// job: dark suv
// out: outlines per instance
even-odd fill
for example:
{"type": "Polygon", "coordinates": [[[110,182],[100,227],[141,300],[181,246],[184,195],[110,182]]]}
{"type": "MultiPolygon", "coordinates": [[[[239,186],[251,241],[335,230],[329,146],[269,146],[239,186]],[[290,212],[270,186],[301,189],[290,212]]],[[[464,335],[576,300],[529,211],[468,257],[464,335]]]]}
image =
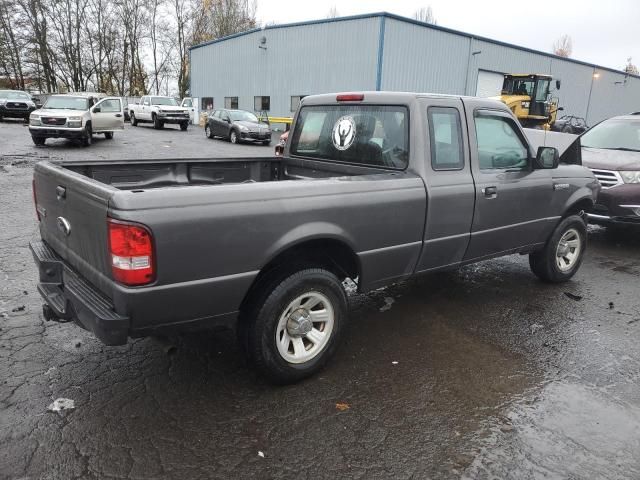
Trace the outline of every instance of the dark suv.
{"type": "Polygon", "coordinates": [[[598,124],[581,136],[583,165],[591,169],[602,186],[594,210],[588,217],[593,223],[616,224],[640,224],[640,113],[610,118],[598,124]]]}
{"type": "Polygon", "coordinates": [[[0,121],[3,117],[12,118],[22,118],[25,122],[29,122],[29,114],[37,108],[33,100],[29,94],[25,92],[13,90],[0,90],[0,121]]]}

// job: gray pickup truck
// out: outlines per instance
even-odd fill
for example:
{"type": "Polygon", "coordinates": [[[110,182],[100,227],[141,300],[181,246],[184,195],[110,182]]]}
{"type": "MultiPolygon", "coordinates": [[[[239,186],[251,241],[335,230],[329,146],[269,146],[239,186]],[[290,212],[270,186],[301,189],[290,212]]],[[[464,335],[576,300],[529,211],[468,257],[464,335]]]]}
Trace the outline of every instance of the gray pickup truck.
{"type": "Polygon", "coordinates": [[[119,345],[131,338],[221,326],[236,326],[240,342],[252,363],[275,383],[295,382],[319,370],[335,352],[349,314],[343,279],[352,278],[363,292],[417,275],[511,254],[528,254],[532,271],[545,282],[568,281],[578,269],[586,248],[585,211],[591,210],[600,186],[590,171],[580,165],[579,153],[562,158],[554,147],[541,147],[534,153],[515,117],[502,103],[485,99],[408,93],[370,92],[304,97],[282,157],[266,158],[40,162],[34,169],[34,195],[42,240],[30,243],[40,276],[38,290],[45,299],[44,316],[50,320],[74,321],[108,345],[119,345]]]}

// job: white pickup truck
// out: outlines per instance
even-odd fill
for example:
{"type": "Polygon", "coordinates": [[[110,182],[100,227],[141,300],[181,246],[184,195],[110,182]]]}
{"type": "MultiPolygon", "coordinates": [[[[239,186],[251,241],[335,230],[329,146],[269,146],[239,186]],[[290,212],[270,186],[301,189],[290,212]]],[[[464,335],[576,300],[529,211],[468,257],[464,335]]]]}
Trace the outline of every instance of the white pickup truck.
{"type": "Polygon", "coordinates": [[[190,114],[188,109],[178,106],[177,102],[174,97],[158,96],[144,96],[135,104],[129,104],[128,108],[131,125],[136,126],[140,123],[146,122],[152,123],[155,129],[162,129],[165,124],[179,124],[182,131],[186,131],[190,121],[190,114]]]}

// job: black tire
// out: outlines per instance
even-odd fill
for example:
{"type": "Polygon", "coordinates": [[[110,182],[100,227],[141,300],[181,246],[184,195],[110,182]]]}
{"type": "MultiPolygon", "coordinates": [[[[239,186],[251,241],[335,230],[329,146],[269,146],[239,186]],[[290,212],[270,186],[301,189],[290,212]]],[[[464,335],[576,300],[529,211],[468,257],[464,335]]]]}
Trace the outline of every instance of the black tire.
{"type": "Polygon", "coordinates": [[[268,140],[261,143],[265,146],[270,146],[271,144],[271,140],[268,140]]]}
{"type": "Polygon", "coordinates": [[[242,311],[238,330],[240,343],[252,365],[272,382],[278,384],[289,384],[297,382],[314,374],[322,369],[338,348],[348,313],[347,297],[341,283],[333,273],[320,268],[308,268],[293,272],[280,271],[268,274],[254,291],[254,295],[246,304],[242,311]],[[291,302],[305,293],[319,293],[329,300],[334,313],[333,327],[326,342],[316,355],[302,363],[289,363],[278,351],[276,336],[279,320],[291,302]]]}
{"type": "Polygon", "coordinates": [[[46,138],[47,137],[40,137],[32,136],[33,143],[37,146],[41,146],[45,144],[46,138]]]}
{"type": "Polygon", "coordinates": [[[138,125],[138,122],[133,111],[131,112],[130,113],[130,122],[133,127],[134,125],[134,127],[138,125]]]}
{"type": "Polygon", "coordinates": [[[105,132],[105,138],[108,139],[113,139],[114,136],[114,132],[105,132]]]}
{"type": "Polygon", "coordinates": [[[153,114],[152,117],[153,125],[154,129],[156,129],[158,130],[163,128],[163,124],[155,114],[153,114]]]}
{"type": "Polygon", "coordinates": [[[82,142],[83,146],[88,147],[92,144],[92,134],[93,136],[92,128],[90,123],[87,123],[85,130],[84,136],[82,140],[82,142]]]}
{"type": "Polygon", "coordinates": [[[237,132],[235,131],[237,130],[232,129],[229,134],[229,140],[232,144],[236,144],[239,143],[239,137],[237,132]]]}
{"type": "MultiPolygon", "coordinates": [[[[587,244],[586,224],[582,217],[577,215],[573,215],[563,219],[554,230],[543,249],[529,254],[529,262],[531,270],[540,280],[550,283],[558,283],[565,282],[571,279],[580,267],[583,259],[587,244]],[[579,251],[577,251],[575,259],[566,270],[562,270],[557,262],[568,264],[566,259],[559,259],[558,255],[560,247],[560,241],[564,238],[572,238],[571,236],[567,237],[570,232],[574,232],[579,242],[579,251]]],[[[571,249],[567,252],[571,254],[571,249]]]]}
{"type": "Polygon", "coordinates": [[[214,138],[214,136],[211,129],[209,124],[207,123],[205,126],[205,134],[207,138],[212,139],[214,138]]]}
{"type": "Polygon", "coordinates": [[[184,122],[180,124],[180,130],[183,131],[187,131],[188,127],[188,123],[186,122],[184,122]]]}

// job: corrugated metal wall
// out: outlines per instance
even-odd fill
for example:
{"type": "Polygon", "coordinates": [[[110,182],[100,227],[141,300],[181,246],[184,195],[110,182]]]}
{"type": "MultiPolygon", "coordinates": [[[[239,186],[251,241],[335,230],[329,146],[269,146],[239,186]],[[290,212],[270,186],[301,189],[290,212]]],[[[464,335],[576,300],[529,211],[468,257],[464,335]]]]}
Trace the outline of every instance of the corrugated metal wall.
{"type": "Polygon", "coordinates": [[[454,94],[461,94],[465,89],[465,80],[469,47],[469,40],[461,36],[387,18],[385,22],[381,90],[409,91],[454,94]]]}
{"type": "Polygon", "coordinates": [[[215,107],[223,107],[225,96],[239,96],[239,108],[253,110],[255,95],[270,95],[272,115],[290,115],[290,96],[353,90],[375,90],[380,73],[380,89],[475,95],[479,70],[501,73],[545,73],[561,80],[561,90],[551,92],[559,98],[564,111],[560,113],[586,117],[590,125],[610,116],[640,110],[640,79],[512,46],[475,38],[466,34],[433,28],[388,15],[374,15],[364,18],[323,22],[267,29],[191,50],[191,90],[194,97],[215,97],[215,107]],[[381,33],[384,39],[379,73],[378,56],[381,33]],[[266,50],[258,48],[262,36],[266,37],[266,50]]]}
{"type": "Polygon", "coordinates": [[[375,90],[379,28],[379,18],[370,18],[272,29],[268,29],[191,50],[191,93],[197,97],[214,97],[215,108],[224,107],[224,96],[239,96],[239,108],[254,111],[254,96],[266,95],[271,97],[271,113],[276,116],[291,116],[290,106],[291,96],[353,90],[375,90]],[[259,48],[260,38],[266,37],[265,50],[259,48]]]}

